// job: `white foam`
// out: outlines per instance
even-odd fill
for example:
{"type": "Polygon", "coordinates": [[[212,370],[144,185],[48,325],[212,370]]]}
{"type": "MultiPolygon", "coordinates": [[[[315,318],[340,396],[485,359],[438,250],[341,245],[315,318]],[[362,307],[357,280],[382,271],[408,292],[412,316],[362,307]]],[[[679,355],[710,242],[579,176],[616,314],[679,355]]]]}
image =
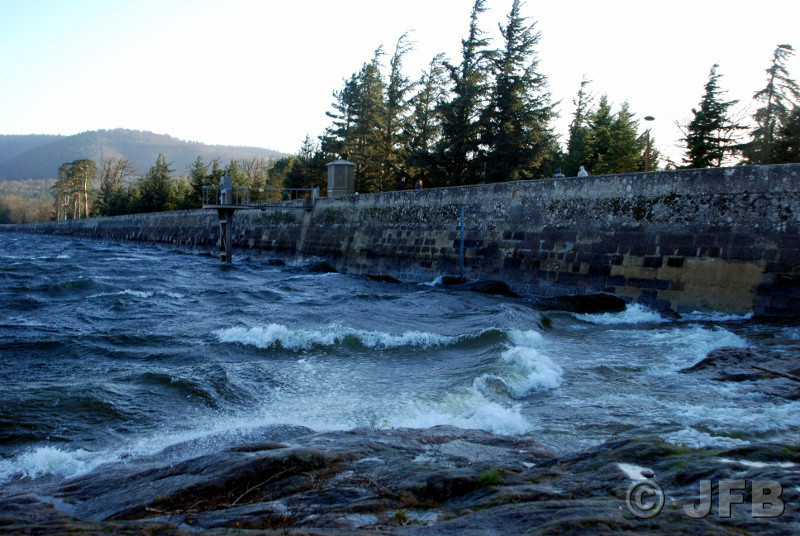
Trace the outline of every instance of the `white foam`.
{"type": "Polygon", "coordinates": [[[695,426],[708,429],[713,432],[728,435],[740,434],[747,437],[751,437],[755,434],[791,430],[797,426],[797,417],[800,413],[800,401],[772,403],[756,400],[751,401],[745,398],[740,398],[735,405],[729,401],[726,405],[723,400],[716,401],[710,398],[707,405],[699,406],[687,404],[683,406],[675,406],[674,411],[683,417],[685,421],[691,423],[695,426]]]}
{"type": "Polygon", "coordinates": [[[418,404],[414,412],[409,416],[394,416],[389,419],[390,422],[397,422],[399,426],[418,428],[428,428],[439,425],[450,425],[466,429],[478,429],[485,430],[500,434],[519,434],[528,431],[532,428],[530,423],[521,415],[521,405],[508,406],[490,401],[478,393],[470,392],[458,394],[449,394],[437,403],[418,404]]]}
{"type": "Polygon", "coordinates": [[[394,348],[406,346],[412,346],[426,348],[434,346],[444,346],[458,341],[459,337],[448,336],[418,331],[410,331],[399,334],[359,330],[332,325],[316,329],[298,330],[291,329],[283,325],[273,323],[265,327],[257,327],[249,328],[237,327],[219,330],[215,332],[220,342],[231,342],[244,344],[266,349],[278,346],[292,350],[304,350],[316,345],[332,346],[340,344],[348,337],[353,337],[366,347],[375,348],[394,348]]]}
{"type": "Polygon", "coordinates": [[[740,315],[715,312],[706,312],[694,311],[694,312],[683,315],[683,318],[693,321],[720,322],[738,322],[750,320],[753,316],[752,312],[740,315]]]}
{"type": "Polygon", "coordinates": [[[735,438],[716,436],[691,428],[664,435],[665,441],[672,444],[697,448],[709,447],[726,448],[733,448],[748,445],[748,441],[735,438]]]}
{"type": "Polygon", "coordinates": [[[437,276],[433,281],[427,282],[422,282],[417,285],[424,286],[430,286],[434,287],[441,286],[444,276],[437,276]]]}
{"type": "Polygon", "coordinates": [[[69,451],[50,446],[45,446],[30,450],[12,458],[0,460],[0,482],[5,482],[15,477],[29,478],[33,479],[45,475],[56,475],[68,477],[84,474],[106,461],[104,456],[81,449],[69,451]]]}
{"type": "Polygon", "coordinates": [[[533,391],[537,391],[554,389],[561,386],[563,370],[549,358],[533,348],[525,347],[512,347],[503,352],[502,358],[508,366],[503,371],[506,384],[510,388],[513,398],[520,398],[533,391]]]}
{"type": "Polygon", "coordinates": [[[622,345],[616,353],[610,353],[604,359],[613,361],[615,357],[628,360],[636,356],[636,364],[647,367],[646,372],[650,374],[662,374],[668,371],[674,372],[693,365],[706,357],[711,351],[724,347],[746,347],[750,344],[741,337],[723,328],[709,328],[694,324],[678,324],[665,327],[656,327],[644,330],[612,329],[605,333],[612,336],[622,345]]]}
{"type": "Polygon", "coordinates": [[[544,340],[542,335],[539,331],[531,330],[523,331],[519,330],[513,329],[508,331],[508,336],[511,342],[516,346],[535,347],[539,345],[544,340]]]}
{"type": "Polygon", "coordinates": [[[797,466],[797,464],[790,462],[764,462],[741,460],[736,460],[725,458],[719,458],[719,462],[730,464],[740,464],[747,467],[758,468],[776,467],[783,468],[792,468],[797,466]]]}
{"type": "Polygon", "coordinates": [[[451,389],[435,401],[417,401],[415,410],[410,417],[392,417],[404,426],[425,427],[447,424],[463,428],[481,429],[503,434],[516,434],[531,431],[532,425],[521,414],[522,404],[515,401],[535,391],[555,389],[561,385],[563,373],[561,368],[537,348],[543,341],[542,335],[536,331],[509,330],[508,336],[513,345],[506,348],[493,365],[493,370],[474,378],[470,386],[451,389]]]}
{"type": "Polygon", "coordinates": [[[599,325],[636,324],[653,324],[669,322],[670,320],[663,317],[658,313],[647,308],[639,304],[628,304],[624,311],[616,313],[588,314],[574,314],[575,318],[581,321],[599,325]]]}
{"type": "MultiPolygon", "coordinates": [[[[156,295],[156,292],[126,289],[115,292],[102,292],[98,294],[93,294],[88,298],[104,298],[112,296],[133,296],[137,298],[148,299],[156,295]]],[[[185,297],[184,295],[177,292],[159,291],[158,294],[169,297],[167,298],[181,299],[185,297]]]]}

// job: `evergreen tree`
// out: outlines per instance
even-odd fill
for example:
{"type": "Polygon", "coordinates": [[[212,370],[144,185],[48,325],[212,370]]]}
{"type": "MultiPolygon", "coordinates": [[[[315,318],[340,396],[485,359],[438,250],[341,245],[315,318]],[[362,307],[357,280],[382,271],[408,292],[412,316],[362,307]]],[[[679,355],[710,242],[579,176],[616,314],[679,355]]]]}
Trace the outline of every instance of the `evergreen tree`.
{"type": "Polygon", "coordinates": [[[407,33],[398,39],[394,53],[390,61],[390,71],[388,81],[385,87],[385,103],[382,108],[383,114],[381,118],[379,141],[382,154],[380,174],[380,190],[390,190],[403,173],[406,158],[406,149],[401,142],[405,125],[409,114],[410,102],[408,95],[413,85],[402,72],[402,60],[411,48],[407,41],[407,33]]]}
{"type": "Polygon", "coordinates": [[[385,183],[386,179],[383,168],[383,158],[384,154],[381,146],[382,120],[386,115],[384,97],[385,85],[381,75],[380,66],[380,58],[384,55],[380,46],[375,53],[372,61],[364,65],[360,74],[359,81],[358,119],[355,126],[355,131],[357,151],[355,157],[352,161],[357,165],[356,170],[360,167],[360,177],[356,179],[359,191],[372,192],[390,189],[391,185],[385,183]]]}
{"type": "Polygon", "coordinates": [[[218,187],[220,184],[220,179],[227,173],[221,162],[218,158],[212,161],[211,166],[211,170],[208,179],[208,184],[211,186],[218,187]]]}
{"type": "Polygon", "coordinates": [[[248,177],[244,171],[239,161],[235,159],[231,159],[225,171],[227,176],[230,176],[233,180],[233,186],[249,186],[248,177]]]}
{"type": "Polygon", "coordinates": [[[800,162],[800,106],[796,106],[788,116],[776,136],[774,143],[774,163],[796,163],[800,162]]]}
{"type": "Polygon", "coordinates": [[[755,112],[753,116],[756,126],[751,133],[751,141],[742,146],[746,162],[750,164],[767,164],[776,161],[776,148],[775,144],[779,133],[789,117],[793,107],[800,103],[800,88],[796,82],[790,78],[785,63],[794,53],[792,46],[787,44],[783,44],[776,47],[770,67],[766,70],[767,74],[767,86],[754,94],[754,100],[762,105],[755,112]]]}
{"type": "Polygon", "coordinates": [[[191,188],[190,200],[193,208],[200,208],[204,202],[203,195],[203,190],[205,186],[213,186],[210,181],[209,169],[209,165],[204,162],[201,156],[197,156],[196,160],[194,161],[189,170],[189,181],[191,188]]]}
{"type": "Polygon", "coordinates": [[[448,185],[458,185],[479,182],[484,178],[479,156],[481,133],[480,116],[485,103],[483,99],[487,88],[488,71],[486,47],[488,43],[478,25],[479,16],[486,11],[485,0],[476,0],[471,13],[468,37],[462,41],[462,55],[461,64],[457,66],[445,62],[452,86],[452,96],[450,100],[441,104],[439,108],[442,118],[442,136],[436,149],[440,167],[445,167],[449,170],[448,185]]]}
{"type": "Polygon", "coordinates": [[[76,189],[74,179],[69,163],[63,163],[58,170],[58,177],[56,182],[53,186],[53,193],[56,217],[56,221],[63,221],[70,219],[76,218],[76,212],[79,205],[79,201],[76,195],[76,189]]]}
{"type": "Polygon", "coordinates": [[[89,216],[89,200],[92,182],[96,178],[97,168],[96,163],[90,159],[82,159],[61,165],[58,170],[58,178],[53,190],[56,208],[56,220],[76,219],[89,216]]]}
{"type": "Polygon", "coordinates": [[[440,160],[436,159],[434,153],[436,145],[441,138],[441,115],[439,106],[444,100],[447,90],[443,54],[439,54],[432,59],[427,70],[422,75],[416,85],[421,89],[412,97],[413,113],[406,125],[404,136],[407,155],[407,171],[412,183],[420,178],[426,186],[443,186],[447,176],[444,169],[436,167],[440,160]]]}
{"type": "Polygon", "coordinates": [[[611,141],[609,151],[604,160],[604,173],[628,173],[637,171],[646,148],[646,139],[638,133],[638,121],[634,120],[633,114],[629,111],[629,104],[624,102],[615,117],[610,129],[611,141]]]}
{"type": "Polygon", "coordinates": [[[527,24],[521,13],[522,0],[514,0],[506,26],[499,28],[505,42],[503,49],[492,53],[490,63],[494,80],[489,105],[483,110],[482,119],[483,128],[482,143],[485,148],[486,180],[492,182],[537,178],[550,173],[543,170],[543,164],[552,162],[557,149],[556,138],[549,124],[555,115],[547,88],[547,78],[537,71],[538,63],[535,50],[540,38],[540,33],[535,31],[535,23],[527,24]]]}
{"type": "Polygon", "coordinates": [[[691,168],[720,167],[726,156],[735,151],[736,147],[734,137],[736,130],[743,128],[732,122],[728,116],[730,108],[739,101],[727,101],[721,100],[724,93],[719,86],[719,80],[721,75],[717,73],[718,64],[714,64],[711,69],[708,82],[705,86],[705,93],[700,103],[699,109],[692,109],[694,119],[686,126],[686,138],[683,138],[687,146],[686,155],[683,160],[691,168]]]}
{"type": "Polygon", "coordinates": [[[193,195],[193,189],[190,180],[186,177],[178,177],[173,183],[173,200],[171,206],[166,210],[187,210],[197,208],[194,204],[193,195]]]}
{"type": "Polygon", "coordinates": [[[612,146],[612,129],[614,122],[614,118],[611,107],[606,94],[602,95],[597,109],[590,113],[588,120],[589,127],[588,144],[588,149],[586,158],[582,165],[589,171],[594,174],[605,174],[611,167],[606,161],[612,146]]]}
{"type": "Polygon", "coordinates": [[[159,154],[155,164],[140,181],[138,188],[140,195],[137,210],[137,212],[156,212],[168,210],[172,210],[175,206],[175,195],[172,177],[173,170],[163,154],[159,154]]]}
{"type": "Polygon", "coordinates": [[[382,174],[381,125],[381,118],[385,116],[385,104],[383,98],[385,86],[380,74],[380,57],[384,54],[379,46],[375,53],[372,61],[364,64],[360,72],[351,76],[342,91],[334,94],[336,100],[333,104],[334,112],[329,112],[328,116],[334,119],[333,125],[327,129],[322,139],[322,150],[327,154],[335,154],[356,164],[356,189],[362,191],[380,191],[382,174]]]}
{"type": "Polygon", "coordinates": [[[591,111],[592,96],[588,91],[588,86],[592,82],[584,77],[580,84],[580,88],[576,97],[573,101],[575,108],[572,121],[569,128],[569,136],[567,144],[567,151],[561,171],[568,177],[576,177],[580,166],[588,163],[590,130],[588,124],[591,111]]]}
{"type": "Polygon", "coordinates": [[[298,158],[305,168],[308,176],[308,183],[310,188],[319,187],[321,192],[327,191],[327,166],[328,160],[325,154],[321,150],[319,144],[307,135],[298,153],[298,158]]]}
{"type": "MultiPolygon", "coordinates": [[[[295,184],[298,179],[302,181],[306,171],[299,171],[298,168],[302,168],[303,164],[296,155],[291,155],[278,160],[270,170],[269,175],[269,183],[275,185],[280,189],[306,187],[301,184],[295,184]]],[[[268,201],[278,201],[283,199],[285,192],[277,192],[273,191],[269,193],[268,201]]]]}
{"type": "Polygon", "coordinates": [[[356,153],[355,138],[353,134],[357,118],[359,86],[358,75],[354,73],[345,83],[342,90],[332,93],[335,99],[332,105],[333,111],[329,111],[325,114],[332,119],[332,123],[321,137],[322,151],[346,159],[351,159],[356,153]]]}

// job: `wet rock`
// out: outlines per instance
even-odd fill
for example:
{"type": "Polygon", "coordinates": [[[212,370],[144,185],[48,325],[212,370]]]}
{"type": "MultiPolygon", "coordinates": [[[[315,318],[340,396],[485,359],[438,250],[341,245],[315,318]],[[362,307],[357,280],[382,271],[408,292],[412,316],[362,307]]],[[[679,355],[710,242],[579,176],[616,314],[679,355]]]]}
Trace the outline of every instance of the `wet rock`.
{"type": "Polygon", "coordinates": [[[306,266],[306,270],[312,273],[338,273],[338,270],[327,262],[318,262],[306,266]]]}
{"type": "Polygon", "coordinates": [[[554,310],[584,314],[596,314],[612,312],[620,312],[625,310],[627,303],[619,297],[608,294],[589,294],[587,295],[581,295],[561,296],[549,298],[540,298],[535,301],[536,306],[544,310],[554,310]]]}
{"type": "Polygon", "coordinates": [[[800,400],[800,381],[793,381],[791,377],[800,378],[797,356],[787,356],[761,349],[734,347],[724,347],[712,351],[703,359],[694,365],[678,372],[685,374],[693,374],[703,376],[713,381],[734,382],[752,382],[754,390],[767,394],[793,400],[800,400]]]}
{"type": "Polygon", "coordinates": [[[358,430],[299,435],[280,442],[258,441],[176,463],[109,465],[71,481],[36,487],[41,496],[22,495],[0,498],[0,532],[7,534],[59,534],[69,532],[136,534],[192,534],[255,530],[268,534],[364,534],[435,535],[627,533],[669,534],[740,533],[793,534],[800,519],[795,508],[789,508],[779,517],[753,520],[749,503],[733,505],[733,517],[722,519],[714,515],[697,521],[686,516],[681,505],[695,504],[702,479],[778,480],[783,487],[782,501],[793,505],[800,497],[800,449],[794,446],[754,445],[727,450],[697,449],[668,444],[655,437],[619,439],[596,446],[588,451],[556,455],[531,438],[503,436],[481,431],[442,426],[428,429],[358,430]],[[626,493],[647,475],[657,481],[671,501],[657,517],[638,519],[626,506],[626,493]],[[49,504],[44,494],[72,507],[70,514],[49,504]]]}
{"type": "Polygon", "coordinates": [[[368,274],[364,277],[371,280],[390,283],[400,283],[400,280],[388,275],[374,275],[368,274]]]}
{"type": "Polygon", "coordinates": [[[486,281],[482,280],[476,281],[467,281],[463,278],[451,276],[444,276],[441,281],[442,285],[455,290],[471,291],[489,295],[499,295],[509,297],[518,297],[505,282],[497,281],[486,281]]]}

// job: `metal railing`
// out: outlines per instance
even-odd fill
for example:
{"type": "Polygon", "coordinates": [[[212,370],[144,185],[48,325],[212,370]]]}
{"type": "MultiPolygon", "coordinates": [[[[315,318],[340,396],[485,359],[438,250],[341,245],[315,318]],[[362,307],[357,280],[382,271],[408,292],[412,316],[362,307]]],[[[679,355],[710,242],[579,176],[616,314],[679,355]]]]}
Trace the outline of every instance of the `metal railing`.
{"type": "Polygon", "coordinates": [[[284,201],[303,199],[313,200],[319,196],[319,188],[254,188],[247,186],[235,186],[231,188],[224,189],[217,186],[203,186],[203,206],[251,206],[256,209],[262,206],[277,206],[284,201]]]}

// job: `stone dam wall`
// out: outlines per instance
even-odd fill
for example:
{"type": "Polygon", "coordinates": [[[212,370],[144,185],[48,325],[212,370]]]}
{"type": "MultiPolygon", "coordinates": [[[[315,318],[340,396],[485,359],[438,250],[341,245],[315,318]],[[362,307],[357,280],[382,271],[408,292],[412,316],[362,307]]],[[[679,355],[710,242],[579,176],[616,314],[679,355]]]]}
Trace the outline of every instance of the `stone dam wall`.
{"type": "MultiPolygon", "coordinates": [[[[658,310],[682,313],[698,310],[777,316],[800,315],[800,164],[786,164],[528,181],[317,199],[313,210],[237,210],[233,227],[233,243],[238,254],[264,253],[296,264],[323,260],[343,273],[391,277],[408,282],[431,281],[442,275],[461,274],[461,215],[464,210],[463,274],[466,279],[502,281],[521,296],[544,297],[607,292],[658,310]]],[[[107,239],[149,241],[216,250],[220,232],[216,210],[198,210],[5,227],[6,230],[83,236],[107,239]]]]}

